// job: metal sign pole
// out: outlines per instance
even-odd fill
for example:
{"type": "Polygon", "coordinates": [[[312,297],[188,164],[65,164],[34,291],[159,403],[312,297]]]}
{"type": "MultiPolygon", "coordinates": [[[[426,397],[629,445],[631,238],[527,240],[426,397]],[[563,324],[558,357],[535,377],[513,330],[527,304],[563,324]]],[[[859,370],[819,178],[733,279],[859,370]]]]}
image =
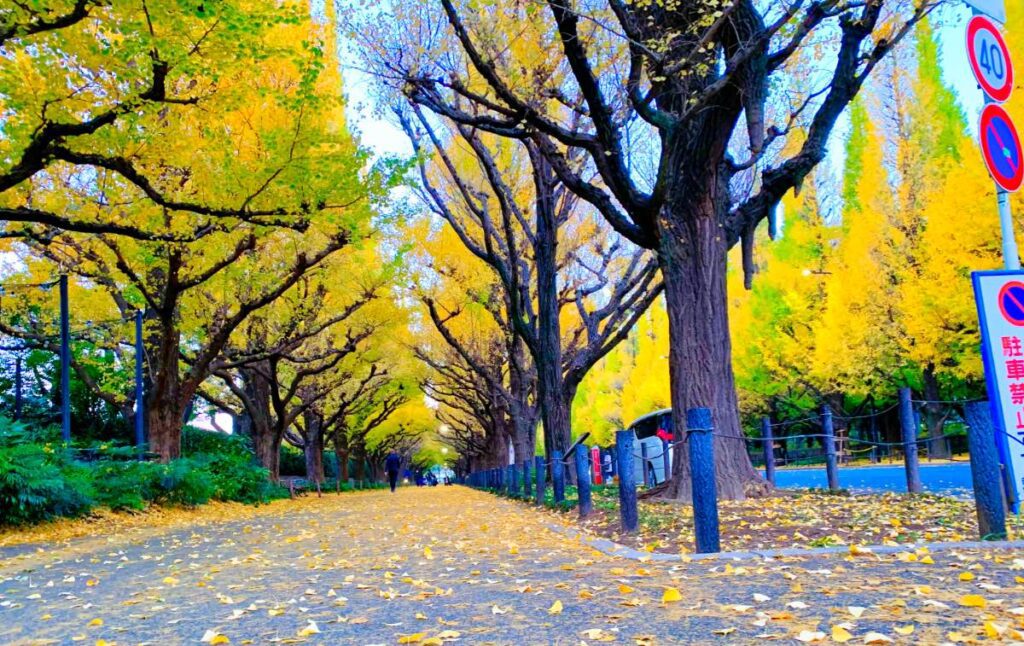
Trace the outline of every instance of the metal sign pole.
{"type": "Polygon", "coordinates": [[[1005,268],[1009,270],[1017,270],[1021,268],[1012,219],[1012,215],[1008,192],[997,186],[997,198],[1002,238],[1002,249],[1005,268]]]}

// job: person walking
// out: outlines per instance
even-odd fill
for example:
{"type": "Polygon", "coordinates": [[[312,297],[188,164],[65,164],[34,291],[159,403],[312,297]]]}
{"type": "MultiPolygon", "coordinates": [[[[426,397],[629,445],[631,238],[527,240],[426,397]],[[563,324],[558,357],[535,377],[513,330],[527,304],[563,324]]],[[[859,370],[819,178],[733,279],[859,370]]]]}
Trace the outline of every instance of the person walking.
{"type": "Polygon", "coordinates": [[[385,468],[388,476],[391,492],[395,492],[401,463],[401,458],[398,453],[392,450],[388,455],[385,462],[385,468]]]}

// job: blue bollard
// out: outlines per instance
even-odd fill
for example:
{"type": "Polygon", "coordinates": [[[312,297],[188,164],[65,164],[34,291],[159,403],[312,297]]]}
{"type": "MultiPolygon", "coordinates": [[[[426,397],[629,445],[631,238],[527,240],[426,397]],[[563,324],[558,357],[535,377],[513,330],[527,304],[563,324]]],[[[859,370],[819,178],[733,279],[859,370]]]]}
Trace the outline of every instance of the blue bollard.
{"type": "Polygon", "coordinates": [[[565,498],[565,464],[563,461],[563,456],[561,451],[554,450],[552,453],[552,481],[554,502],[557,504],[563,502],[565,498]]]}
{"type": "Polygon", "coordinates": [[[540,505],[544,504],[546,484],[546,467],[544,458],[541,456],[536,456],[535,459],[536,485],[536,503],[540,505]]]}
{"type": "Polygon", "coordinates": [[[635,475],[633,460],[633,443],[635,436],[632,431],[616,431],[616,442],[617,466],[619,478],[619,496],[622,531],[629,533],[636,532],[639,527],[635,475]]]}
{"type": "Polygon", "coordinates": [[[696,549],[697,553],[712,553],[720,551],[719,521],[717,503],[717,489],[716,485],[711,412],[709,408],[694,408],[687,410],[686,414],[690,463],[696,549]]]}
{"type": "Polygon", "coordinates": [[[899,415],[903,442],[907,489],[909,493],[921,493],[923,489],[920,477],[918,447],[916,442],[919,425],[911,399],[911,388],[900,388],[899,393],[899,415]]]}
{"type": "Polygon", "coordinates": [[[577,481],[579,514],[580,518],[585,518],[592,512],[591,486],[591,476],[588,458],[588,450],[584,445],[580,444],[576,448],[574,452],[577,481]]]}
{"type": "Polygon", "coordinates": [[[761,425],[762,429],[763,452],[765,467],[765,476],[767,481],[774,487],[776,483],[775,474],[775,466],[773,444],[773,437],[770,417],[763,417],[761,425]]]}
{"type": "Polygon", "coordinates": [[[528,460],[523,462],[522,468],[523,470],[523,491],[525,499],[530,499],[532,495],[530,461],[528,460]]]}
{"type": "Polygon", "coordinates": [[[823,440],[826,456],[826,470],[829,489],[834,491],[840,488],[837,462],[832,413],[827,404],[822,407],[821,416],[821,420],[824,438],[823,440]]]}
{"type": "Polygon", "coordinates": [[[989,401],[969,402],[964,406],[965,420],[968,425],[967,435],[974,494],[979,525],[979,532],[981,540],[1003,540],[1007,538],[1006,519],[1002,471],[996,446],[989,401]]]}

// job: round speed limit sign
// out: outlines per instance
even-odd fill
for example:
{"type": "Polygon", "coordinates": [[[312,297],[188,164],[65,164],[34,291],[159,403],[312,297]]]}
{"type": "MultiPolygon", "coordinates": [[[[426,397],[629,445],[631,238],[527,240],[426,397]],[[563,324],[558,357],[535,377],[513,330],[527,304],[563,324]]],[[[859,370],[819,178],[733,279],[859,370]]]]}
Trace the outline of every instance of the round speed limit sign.
{"type": "Polygon", "coordinates": [[[969,21],[967,29],[967,43],[968,57],[976,80],[986,94],[994,101],[1001,103],[1009,99],[1013,86],[1013,68],[1007,46],[996,24],[985,16],[975,16],[969,21]]]}

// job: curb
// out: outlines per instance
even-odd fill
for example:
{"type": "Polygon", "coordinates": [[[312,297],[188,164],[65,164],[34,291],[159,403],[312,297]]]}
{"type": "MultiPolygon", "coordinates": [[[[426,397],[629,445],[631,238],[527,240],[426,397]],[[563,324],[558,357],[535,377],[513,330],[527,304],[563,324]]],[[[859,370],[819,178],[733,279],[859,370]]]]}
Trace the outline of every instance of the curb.
{"type": "MultiPolygon", "coordinates": [[[[733,560],[768,559],[787,557],[806,557],[850,554],[850,546],[843,546],[816,548],[787,548],[760,550],[723,552],[706,554],[676,554],[642,551],[616,543],[608,539],[589,536],[579,530],[548,524],[548,529],[569,538],[578,540],[585,545],[606,555],[644,562],[677,562],[733,560]]],[[[896,546],[884,545],[865,546],[860,548],[873,554],[891,554],[925,548],[932,553],[962,549],[987,549],[992,550],[1015,549],[1024,549],[1024,539],[1015,541],[972,541],[925,543],[909,543],[896,546]]]]}

